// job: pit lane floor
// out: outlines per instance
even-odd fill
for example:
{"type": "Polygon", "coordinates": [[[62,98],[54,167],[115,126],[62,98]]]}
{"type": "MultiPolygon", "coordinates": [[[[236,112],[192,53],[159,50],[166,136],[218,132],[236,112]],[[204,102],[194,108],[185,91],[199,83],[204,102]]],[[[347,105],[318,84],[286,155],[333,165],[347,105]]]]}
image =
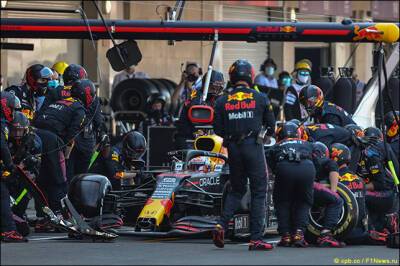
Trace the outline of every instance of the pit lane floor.
{"type": "MultiPolygon", "coordinates": [[[[398,265],[399,261],[399,250],[384,247],[356,246],[339,249],[310,247],[305,249],[277,247],[273,250],[264,252],[256,251],[251,252],[247,250],[247,243],[228,242],[223,250],[213,246],[211,240],[205,239],[179,239],[175,238],[165,239],[153,239],[138,237],[120,237],[115,241],[110,243],[70,240],[66,238],[64,234],[33,234],[29,236],[30,242],[14,244],[6,243],[1,243],[1,265],[336,265],[340,264],[363,265],[375,265],[379,264],[398,265]]],[[[272,236],[265,240],[277,242],[277,236],[272,236]]]]}

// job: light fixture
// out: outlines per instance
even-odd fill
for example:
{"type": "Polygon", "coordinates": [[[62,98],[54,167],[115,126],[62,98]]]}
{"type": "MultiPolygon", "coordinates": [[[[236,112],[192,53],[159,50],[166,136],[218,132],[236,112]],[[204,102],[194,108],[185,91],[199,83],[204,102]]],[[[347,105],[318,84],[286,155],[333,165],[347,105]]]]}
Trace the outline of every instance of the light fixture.
{"type": "Polygon", "coordinates": [[[112,7],[112,1],[104,1],[103,4],[104,2],[103,9],[104,13],[108,15],[109,14],[111,13],[112,7]]]}
{"type": "Polygon", "coordinates": [[[7,1],[5,0],[1,0],[1,8],[5,8],[7,4],[7,1]]]}

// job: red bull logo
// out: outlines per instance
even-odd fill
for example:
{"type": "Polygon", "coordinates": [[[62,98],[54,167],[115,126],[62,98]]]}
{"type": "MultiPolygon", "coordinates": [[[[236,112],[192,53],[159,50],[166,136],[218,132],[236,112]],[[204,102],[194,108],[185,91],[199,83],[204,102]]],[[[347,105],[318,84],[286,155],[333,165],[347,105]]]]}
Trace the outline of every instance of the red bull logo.
{"type": "Polygon", "coordinates": [[[247,93],[241,92],[237,92],[237,93],[230,95],[228,95],[228,101],[234,101],[232,100],[241,101],[248,99],[253,99],[253,93],[247,93]]]}
{"type": "Polygon", "coordinates": [[[235,104],[227,103],[225,105],[225,110],[230,111],[238,110],[249,109],[254,109],[256,108],[256,104],[255,100],[251,100],[249,103],[242,101],[235,104]]]}
{"type": "Polygon", "coordinates": [[[369,41],[376,40],[374,41],[379,41],[383,40],[383,38],[384,32],[380,30],[375,26],[372,26],[364,28],[360,30],[360,26],[356,25],[354,31],[354,32],[356,36],[352,39],[355,41],[357,41],[365,39],[369,41]]]}
{"type": "Polygon", "coordinates": [[[292,32],[296,32],[296,27],[290,26],[283,26],[285,27],[280,27],[280,32],[290,33],[292,32]]]}

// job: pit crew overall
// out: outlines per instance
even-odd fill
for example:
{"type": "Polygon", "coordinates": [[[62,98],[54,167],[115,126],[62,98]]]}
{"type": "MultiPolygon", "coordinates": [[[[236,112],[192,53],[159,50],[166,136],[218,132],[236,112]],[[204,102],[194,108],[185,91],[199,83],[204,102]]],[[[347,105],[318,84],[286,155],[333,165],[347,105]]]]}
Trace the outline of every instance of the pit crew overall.
{"type": "MultiPolygon", "coordinates": [[[[13,160],[15,164],[20,164],[22,161],[25,166],[24,170],[28,171],[36,179],[38,176],[41,163],[40,157],[42,152],[42,141],[38,135],[33,132],[28,132],[18,143],[12,140],[8,143],[11,155],[13,156],[13,160]]],[[[18,177],[7,181],[10,194],[16,199],[24,189],[24,185],[20,183],[18,177]]],[[[21,201],[17,204],[12,207],[13,213],[20,217],[23,216],[28,205],[30,199],[27,197],[23,197],[21,201]]]]}
{"type": "Polygon", "coordinates": [[[39,185],[44,191],[47,194],[50,206],[54,203],[54,210],[59,210],[61,207],[60,201],[62,197],[64,197],[67,191],[67,183],[65,167],[63,168],[63,163],[65,166],[63,151],[59,148],[73,140],[81,129],[85,116],[85,110],[80,102],[72,98],[65,98],[49,105],[47,109],[36,118],[35,122],[35,126],[40,129],[42,129],[37,132],[41,139],[46,139],[43,149],[45,154],[51,152],[55,156],[47,156],[47,162],[43,161],[38,181],[39,185]],[[54,174],[53,178],[48,177],[49,172],[54,174]],[[50,139],[49,143],[46,142],[50,139]]]}
{"type": "Polygon", "coordinates": [[[343,127],[349,124],[356,124],[349,114],[342,108],[328,101],[324,101],[323,105],[322,105],[321,109],[317,109],[317,111],[314,115],[315,121],[317,123],[327,123],[340,126],[343,127]]]}
{"type": "Polygon", "coordinates": [[[83,129],[80,133],[75,139],[75,146],[71,153],[70,157],[67,161],[67,179],[69,184],[75,175],[81,174],[87,172],[90,161],[94,148],[96,144],[96,137],[100,137],[106,133],[106,127],[104,123],[104,119],[100,106],[99,98],[96,96],[93,102],[86,111],[86,117],[83,125],[83,129]]]}
{"type": "Polygon", "coordinates": [[[275,124],[275,120],[272,106],[267,97],[256,91],[248,87],[242,86],[238,86],[229,91],[229,93],[218,98],[215,105],[215,110],[214,129],[216,134],[223,137],[228,151],[230,174],[229,178],[232,186],[232,190],[228,191],[220,223],[226,230],[229,220],[233,217],[234,213],[240,205],[241,200],[246,191],[247,179],[250,180],[251,199],[250,222],[250,226],[251,240],[262,240],[265,215],[265,205],[267,181],[266,167],[266,163],[263,144],[257,143],[257,137],[263,125],[268,129],[267,134],[272,134],[275,124]]]}
{"type": "MultiPolygon", "coordinates": [[[[381,140],[378,144],[368,146],[363,152],[358,171],[363,178],[366,184],[372,183],[375,190],[366,192],[366,203],[371,225],[376,231],[382,231],[385,226],[385,214],[391,213],[395,202],[394,183],[390,172],[386,169],[385,164],[386,159],[383,143],[381,140]]],[[[392,152],[390,146],[388,145],[388,152],[392,152]]]]}
{"type": "MultiPolygon", "coordinates": [[[[4,178],[1,178],[0,182],[1,210],[0,208],[1,213],[0,217],[1,227],[1,232],[6,232],[16,230],[16,226],[14,221],[12,217],[12,214],[10,206],[10,197],[8,189],[6,185],[6,182],[4,178]]],[[[10,174],[14,171],[15,167],[13,163],[11,155],[7,144],[8,140],[8,134],[9,130],[7,126],[5,120],[4,122],[2,118],[1,123],[1,147],[0,145],[1,150],[1,154],[0,163],[1,173],[2,177],[10,174]]]]}
{"type": "Polygon", "coordinates": [[[268,157],[270,165],[275,174],[275,184],[273,197],[277,214],[278,222],[278,231],[280,235],[293,234],[298,230],[305,232],[309,220],[308,215],[313,202],[313,185],[316,175],[316,171],[312,159],[312,155],[313,147],[312,143],[298,139],[285,139],[279,143],[272,149],[268,152],[268,157]]]}

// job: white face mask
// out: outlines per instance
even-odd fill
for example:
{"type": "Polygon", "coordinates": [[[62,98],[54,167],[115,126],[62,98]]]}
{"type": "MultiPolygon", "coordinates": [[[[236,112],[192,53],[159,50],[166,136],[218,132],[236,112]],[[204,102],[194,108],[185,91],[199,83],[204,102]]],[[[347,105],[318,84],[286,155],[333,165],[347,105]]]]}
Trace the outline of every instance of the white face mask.
{"type": "Polygon", "coordinates": [[[267,76],[272,76],[273,75],[275,70],[274,69],[273,67],[266,67],[265,72],[267,76]]]}
{"type": "Polygon", "coordinates": [[[304,84],[308,84],[307,83],[309,79],[309,76],[297,75],[297,79],[300,83],[304,84]]]}

